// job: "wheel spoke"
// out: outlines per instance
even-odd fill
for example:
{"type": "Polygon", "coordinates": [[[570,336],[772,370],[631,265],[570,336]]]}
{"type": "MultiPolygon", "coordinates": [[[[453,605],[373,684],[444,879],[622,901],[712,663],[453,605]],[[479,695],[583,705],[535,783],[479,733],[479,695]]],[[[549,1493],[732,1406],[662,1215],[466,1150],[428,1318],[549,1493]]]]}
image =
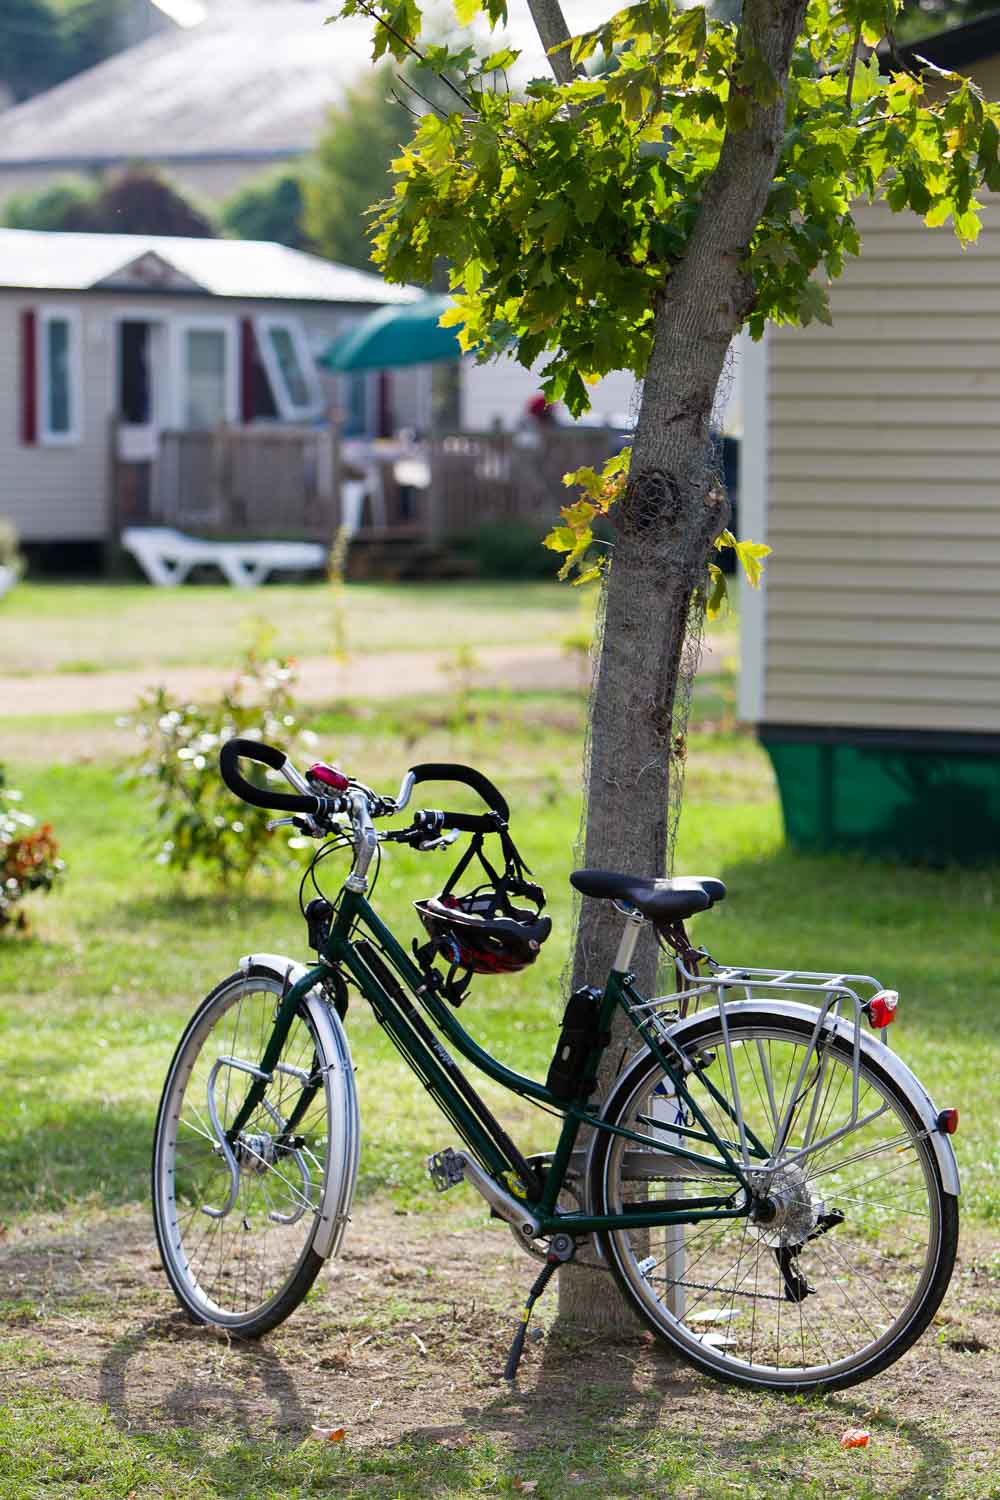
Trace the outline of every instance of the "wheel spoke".
{"type": "MultiPolygon", "coordinates": [[[[606,1240],[632,1296],[662,1334],[703,1370],[751,1385],[804,1388],[854,1383],[889,1348],[893,1359],[919,1335],[943,1292],[953,1255],[953,1234],[942,1259],[943,1188],[916,1102],[907,1101],[892,1078],[861,1058],[855,1118],[852,1048],[835,1038],[814,1049],[811,1022],[770,1015],[763,1008],[751,1018],[729,1018],[730,1058],[719,1021],[708,1018],[688,1046],[719,1057],[711,1076],[724,1101],[715,1100],[693,1075],[688,1085],[721,1137],[733,1134],[726,1106],[741,1107],[747,1127],[773,1154],[755,1179],[761,1204],[744,1217],[708,1219],[684,1228],[679,1262],[665,1231],[614,1231],[606,1240]]],[[[622,1175],[628,1144],[609,1134],[594,1196],[605,1212],[617,1213],[650,1192],[651,1180],[670,1182],[669,1136],[661,1146],[664,1170],[654,1179],[629,1181],[622,1175]]],[[[662,1075],[652,1058],[616,1118],[625,1124],[639,1115],[662,1075]]]]}
{"type": "MultiPolygon", "coordinates": [[[[190,1030],[173,1068],[157,1129],[157,1211],[161,1248],[176,1290],[193,1312],[207,1319],[254,1320],[301,1279],[301,1297],[315,1272],[302,1281],[299,1270],[315,1235],[327,1177],[330,1129],[328,1088],[324,1079],[294,1129],[295,1148],[274,1144],[302,1097],[302,1073],[312,1080],[324,1061],[310,1024],[302,1014],[294,1019],[280,1060],[298,1072],[275,1071],[267,1092],[234,1142],[239,1178],[236,1200],[225,1218],[212,1217],[205,1208],[224,1206],[230,1190],[230,1171],[205,1113],[210,1072],[221,1055],[256,1063],[267,1047],[282,989],[280,981],[242,978],[218,989],[190,1030]]],[[[217,1104],[223,1129],[228,1128],[244,1098],[251,1078],[228,1066],[217,1080],[217,1104]]]]}

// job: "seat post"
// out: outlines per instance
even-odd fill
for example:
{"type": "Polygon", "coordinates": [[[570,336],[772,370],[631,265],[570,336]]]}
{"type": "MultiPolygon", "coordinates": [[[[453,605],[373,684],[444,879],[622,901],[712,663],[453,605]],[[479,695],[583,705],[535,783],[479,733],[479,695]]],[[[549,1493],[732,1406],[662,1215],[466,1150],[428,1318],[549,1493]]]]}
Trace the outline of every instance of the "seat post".
{"type": "MultiPolygon", "coordinates": [[[[637,908],[626,911],[626,921],[613,967],[616,972],[626,972],[630,969],[638,937],[646,919],[637,908]]],[[[620,911],[625,908],[616,900],[615,905],[620,911]]]]}

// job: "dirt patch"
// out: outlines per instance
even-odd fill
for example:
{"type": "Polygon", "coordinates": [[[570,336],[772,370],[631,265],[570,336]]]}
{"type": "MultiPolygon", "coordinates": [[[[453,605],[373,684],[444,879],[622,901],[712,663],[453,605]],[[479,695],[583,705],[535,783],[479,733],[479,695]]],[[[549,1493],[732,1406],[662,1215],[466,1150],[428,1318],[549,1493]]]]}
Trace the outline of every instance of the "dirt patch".
{"type": "MultiPolygon", "coordinates": [[[[256,1345],[239,1343],[192,1324],[178,1311],[160,1270],[148,1217],[138,1210],[97,1218],[68,1231],[63,1220],[41,1220],[9,1234],[0,1247],[0,1397],[14,1393],[32,1371],[65,1395],[104,1404],[122,1429],[221,1428],[251,1436],[286,1434],[297,1442],[315,1425],[344,1426],[355,1445],[386,1445],[411,1435],[453,1445],[484,1431],[525,1453],[550,1441],[553,1420],[685,1432],[729,1456],[804,1418],[801,1403],[743,1393],[710,1382],[669,1356],[647,1335],[615,1342],[553,1327],[557,1298],[542,1304],[537,1336],[529,1341],[517,1390],[506,1387],[501,1372],[518,1310],[535,1268],[501,1228],[397,1214],[388,1206],[364,1204],[354,1217],[341,1259],[328,1267],[307,1301],[281,1328],[256,1345]]],[[[956,1454],[977,1473],[990,1474],[1000,1409],[1000,1268],[990,1241],[967,1235],[959,1268],[940,1317],[918,1346],[875,1382],[810,1405],[811,1420],[831,1442],[858,1420],[906,1448],[900,1463],[933,1462],[934,1473],[947,1473],[956,1454]]]]}
{"type": "MultiPolygon", "coordinates": [[[[173,695],[198,702],[216,694],[233,683],[234,670],[207,666],[173,666],[90,673],[41,674],[29,677],[0,677],[0,699],[6,717],[123,712],[133,707],[141,692],[151,684],[161,684],[173,695]]],[[[332,656],[306,658],[297,663],[296,695],[305,703],[329,703],[344,698],[387,699],[405,693],[440,693],[454,690],[454,675],[446,652],[413,651],[355,655],[340,663],[332,656]]],[[[560,646],[544,644],[535,646],[486,647],[474,653],[482,685],[520,689],[563,688],[570,668],[560,646]]]]}

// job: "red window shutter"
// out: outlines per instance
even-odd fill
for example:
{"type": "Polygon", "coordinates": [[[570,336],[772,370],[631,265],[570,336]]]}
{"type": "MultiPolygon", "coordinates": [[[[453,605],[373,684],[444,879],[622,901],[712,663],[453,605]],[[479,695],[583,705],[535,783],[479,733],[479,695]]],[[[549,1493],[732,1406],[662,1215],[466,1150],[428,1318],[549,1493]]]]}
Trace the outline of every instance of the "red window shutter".
{"type": "Polygon", "coordinates": [[[254,368],[255,338],[253,323],[251,318],[242,318],[240,322],[240,397],[239,406],[241,422],[245,424],[252,422],[255,416],[255,403],[254,398],[255,376],[254,368]]]}
{"type": "Polygon", "coordinates": [[[37,382],[37,313],[32,309],[24,309],[21,314],[20,377],[20,434],[22,445],[35,445],[38,439],[37,382]]]}

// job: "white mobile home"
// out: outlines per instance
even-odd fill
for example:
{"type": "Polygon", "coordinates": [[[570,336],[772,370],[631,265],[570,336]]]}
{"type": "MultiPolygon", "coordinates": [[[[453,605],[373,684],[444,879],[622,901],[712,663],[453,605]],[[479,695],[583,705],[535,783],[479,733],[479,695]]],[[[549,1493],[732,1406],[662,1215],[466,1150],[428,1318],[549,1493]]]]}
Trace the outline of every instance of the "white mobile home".
{"type": "Polygon", "coordinates": [[[381,278],[266,242],[0,230],[0,514],[12,520],[24,542],[105,541],[114,524],[115,492],[123,483],[135,501],[149,485],[164,433],[207,432],[223,424],[266,429],[294,423],[302,430],[322,424],[332,391],[323,387],[314,354],[340,332],[381,304],[406,301],[416,293],[386,285],[381,278]]]}
{"type": "MultiPolygon", "coordinates": [[[[1000,847],[1000,200],[988,201],[980,243],[963,252],[949,228],[929,230],[914,216],[865,205],[856,212],[863,254],[830,289],[833,326],[772,330],[765,343],[744,353],[745,429],[741,492],[743,532],[774,547],[761,595],[746,592],[741,714],[754,724],[775,765],[789,839],[805,848],[853,847],[884,855],[937,860],[997,857],[1000,847]]],[[[970,73],[993,98],[999,91],[1000,17],[988,17],[917,48],[937,63],[970,73]]]]}

